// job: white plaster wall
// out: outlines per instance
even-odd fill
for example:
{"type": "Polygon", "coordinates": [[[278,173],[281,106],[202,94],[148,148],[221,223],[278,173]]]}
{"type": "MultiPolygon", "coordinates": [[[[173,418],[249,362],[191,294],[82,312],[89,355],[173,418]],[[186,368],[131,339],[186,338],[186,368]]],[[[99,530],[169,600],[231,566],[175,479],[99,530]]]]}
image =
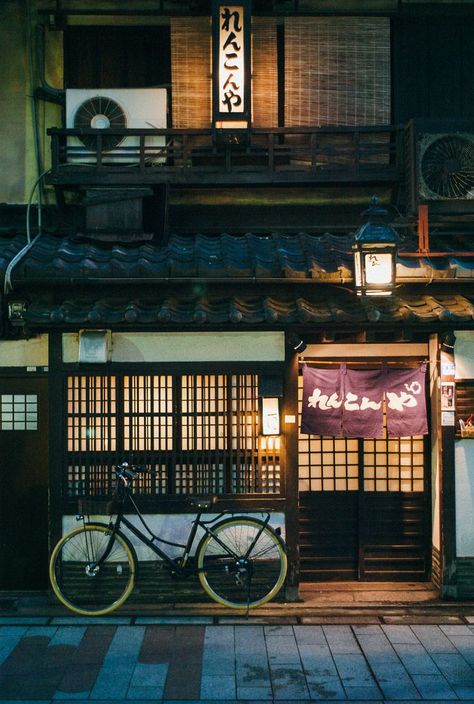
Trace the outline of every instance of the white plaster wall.
{"type": "Polygon", "coordinates": [[[455,365],[455,379],[474,379],[474,331],[455,331],[456,340],[454,349],[455,365]]]}
{"type": "Polygon", "coordinates": [[[11,204],[26,202],[25,190],[28,170],[34,166],[34,152],[31,140],[31,107],[27,53],[27,36],[26,5],[23,0],[4,0],[1,4],[0,43],[1,88],[0,95],[0,142],[2,146],[2,168],[0,172],[0,201],[11,204]],[[32,148],[27,150],[27,143],[32,148]]]}
{"type": "Polygon", "coordinates": [[[470,439],[456,440],[455,449],[455,471],[456,475],[455,490],[456,512],[456,553],[458,557],[474,556],[474,440],[470,439]]]}
{"type": "MultiPolygon", "coordinates": [[[[194,514],[149,514],[144,517],[151,530],[165,540],[176,542],[185,543],[190,530],[194,514]]],[[[124,533],[129,537],[141,561],[157,559],[154,553],[146,546],[141,543],[135,536],[124,529],[124,533]]],[[[283,539],[285,534],[285,521],[283,513],[271,513],[270,524],[273,528],[280,528],[283,539]]],[[[63,519],[63,534],[82,525],[82,521],[77,521],[75,516],[65,515],[63,519]]],[[[171,557],[180,556],[182,549],[156,543],[171,557]]],[[[138,517],[132,514],[127,516],[131,523],[146,533],[138,517]]],[[[91,518],[91,522],[108,522],[107,516],[96,516],[91,518]]],[[[266,513],[255,512],[246,514],[261,519],[265,517],[266,513]]],[[[196,548],[203,533],[202,529],[199,529],[193,547],[196,548]]],[[[210,513],[203,516],[204,520],[209,520],[214,516],[219,515],[210,513]]],[[[234,515],[243,515],[241,512],[234,515]]]]}
{"type": "MultiPolygon", "coordinates": [[[[455,447],[455,490],[456,512],[456,552],[458,557],[474,556],[474,440],[470,439],[456,440],[455,447]]],[[[456,340],[454,349],[455,365],[455,380],[468,379],[474,379],[474,331],[455,331],[456,340]]]]}
{"type": "Polygon", "coordinates": [[[9,341],[0,341],[0,367],[47,367],[48,363],[48,335],[44,334],[29,340],[9,341]]]}
{"type": "MultiPolygon", "coordinates": [[[[224,361],[283,361],[285,356],[284,332],[226,332],[178,333],[112,333],[111,362],[173,362],[200,361],[205,362],[224,361]]],[[[68,333],[63,335],[63,362],[74,363],[78,362],[79,338],[78,333],[68,333]]]]}

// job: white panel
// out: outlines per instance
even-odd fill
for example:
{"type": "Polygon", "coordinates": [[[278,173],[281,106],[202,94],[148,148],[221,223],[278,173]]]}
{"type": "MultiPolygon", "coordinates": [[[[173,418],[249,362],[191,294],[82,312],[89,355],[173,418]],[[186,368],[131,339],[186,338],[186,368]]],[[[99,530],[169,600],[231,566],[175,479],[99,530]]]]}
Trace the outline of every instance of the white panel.
{"type": "Polygon", "coordinates": [[[469,439],[456,441],[455,446],[455,491],[456,513],[456,553],[458,557],[474,557],[474,441],[469,439]]]}
{"type": "MultiPolygon", "coordinates": [[[[74,118],[79,107],[85,102],[99,96],[109,98],[117,103],[125,113],[128,129],[159,129],[167,127],[167,94],[166,89],[147,88],[133,89],[107,89],[66,89],[66,128],[74,128],[74,118]]],[[[116,155],[120,154],[120,147],[136,147],[137,151],[129,156],[113,157],[108,160],[106,154],[113,154],[114,150],[104,153],[103,163],[109,162],[113,164],[138,162],[139,136],[132,136],[124,139],[115,151],[116,155]]],[[[95,159],[78,138],[72,136],[68,141],[68,146],[82,147],[74,156],[70,156],[69,161],[88,163],[95,163],[95,159]]],[[[165,147],[165,136],[157,136],[148,137],[145,141],[145,147],[165,147]]],[[[164,159],[158,156],[154,161],[159,164],[164,159]]]]}
{"type": "MultiPolygon", "coordinates": [[[[112,333],[112,362],[186,362],[201,361],[205,362],[222,361],[283,361],[285,357],[284,332],[225,332],[210,333],[112,333]]],[[[76,363],[78,359],[78,334],[66,332],[63,336],[63,361],[67,363],[76,363]]]]}
{"type": "Polygon", "coordinates": [[[455,334],[456,339],[454,348],[455,366],[455,379],[474,379],[474,331],[456,331],[455,334]]]}
{"type": "MultiPolygon", "coordinates": [[[[145,515],[145,519],[151,530],[165,540],[181,543],[185,542],[189,533],[194,514],[151,514],[145,515]]],[[[135,537],[124,529],[136,550],[139,560],[154,559],[154,554],[135,537]]],[[[270,524],[274,529],[280,528],[283,539],[285,538],[285,518],[283,513],[271,513],[270,524]]],[[[63,519],[63,535],[79,525],[75,516],[65,515],[63,519]]],[[[172,557],[182,555],[182,549],[164,546],[166,553],[172,557]]],[[[125,516],[136,526],[143,531],[143,527],[136,515],[128,514],[125,516]]],[[[202,535],[203,529],[199,529],[192,548],[196,548],[202,535]]],[[[98,516],[90,519],[91,521],[108,522],[108,516],[98,516]]],[[[266,514],[257,513],[245,513],[246,516],[262,519],[266,514]]],[[[217,515],[209,513],[204,518],[208,520],[217,515]]]]}
{"type": "Polygon", "coordinates": [[[29,340],[11,341],[0,341],[0,367],[46,367],[48,364],[48,335],[44,334],[29,340]]]}

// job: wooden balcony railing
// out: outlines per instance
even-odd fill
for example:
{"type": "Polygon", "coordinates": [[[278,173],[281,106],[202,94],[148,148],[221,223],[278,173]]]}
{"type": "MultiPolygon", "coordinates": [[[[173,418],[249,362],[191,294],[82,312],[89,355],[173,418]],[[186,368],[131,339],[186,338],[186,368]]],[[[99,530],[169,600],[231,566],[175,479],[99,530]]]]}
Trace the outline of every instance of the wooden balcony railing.
{"type": "Polygon", "coordinates": [[[402,152],[402,128],[395,126],[348,128],[293,128],[253,129],[242,134],[225,134],[203,129],[190,130],[176,129],[50,129],[52,153],[52,166],[49,182],[59,185],[98,183],[116,184],[127,183],[257,183],[394,181],[400,177],[402,152]]]}

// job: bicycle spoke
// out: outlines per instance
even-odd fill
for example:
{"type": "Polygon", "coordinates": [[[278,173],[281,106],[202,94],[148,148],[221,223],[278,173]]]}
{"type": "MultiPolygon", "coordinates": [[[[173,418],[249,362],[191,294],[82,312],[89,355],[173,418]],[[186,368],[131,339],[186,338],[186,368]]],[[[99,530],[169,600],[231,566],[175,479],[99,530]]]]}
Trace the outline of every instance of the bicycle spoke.
{"type": "Polygon", "coordinates": [[[133,556],[123,537],[115,534],[113,543],[110,547],[111,533],[107,526],[88,525],[73,532],[63,538],[53,552],[50,567],[50,576],[53,589],[60,600],[69,608],[78,613],[87,614],[107,613],[118,607],[126,599],[133,587],[135,567],[133,556]]]}
{"type": "Polygon", "coordinates": [[[282,586],[286,572],[286,557],[280,541],[276,535],[262,523],[248,519],[232,519],[222,523],[214,528],[213,535],[207,537],[200,548],[198,557],[199,577],[204,588],[213,598],[221,603],[239,608],[248,608],[264,603],[274,596],[282,586]],[[236,557],[229,556],[229,550],[236,557]]]}

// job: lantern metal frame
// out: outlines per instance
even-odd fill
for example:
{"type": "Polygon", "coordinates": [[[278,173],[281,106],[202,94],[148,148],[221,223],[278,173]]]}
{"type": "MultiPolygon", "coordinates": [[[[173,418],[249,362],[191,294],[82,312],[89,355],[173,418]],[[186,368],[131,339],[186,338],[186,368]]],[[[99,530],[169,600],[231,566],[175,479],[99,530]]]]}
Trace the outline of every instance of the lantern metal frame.
{"type": "Polygon", "coordinates": [[[397,250],[400,240],[400,236],[392,226],[386,223],[384,219],[388,214],[386,210],[378,206],[378,199],[374,196],[368,209],[363,214],[369,218],[356,233],[352,247],[354,259],[354,277],[355,289],[358,296],[391,296],[396,285],[396,262],[397,250]],[[386,280],[380,281],[371,280],[371,272],[368,273],[368,263],[372,257],[373,266],[383,266],[388,273],[386,280]]]}

